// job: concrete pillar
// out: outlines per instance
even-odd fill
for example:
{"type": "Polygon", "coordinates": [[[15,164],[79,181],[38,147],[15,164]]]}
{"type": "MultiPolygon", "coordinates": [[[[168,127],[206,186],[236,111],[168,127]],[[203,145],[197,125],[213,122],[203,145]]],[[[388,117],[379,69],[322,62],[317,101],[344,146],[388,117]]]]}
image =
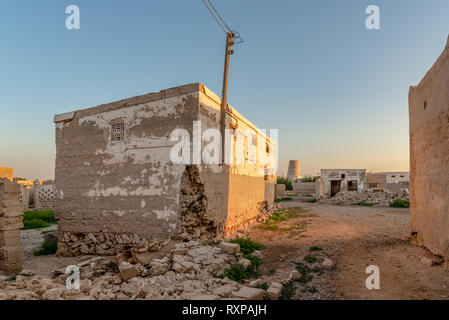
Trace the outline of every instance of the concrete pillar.
{"type": "Polygon", "coordinates": [[[276,199],[282,199],[286,197],[286,185],[284,184],[276,184],[275,187],[275,195],[276,199]]]}
{"type": "Polygon", "coordinates": [[[5,179],[0,179],[0,270],[3,270],[7,275],[19,273],[21,270],[21,229],[23,226],[23,207],[20,201],[20,194],[21,190],[19,184],[11,182],[5,179]]]}
{"type": "Polygon", "coordinates": [[[297,160],[291,160],[289,163],[287,177],[290,181],[294,182],[294,180],[300,178],[300,174],[299,161],[297,160]]]}

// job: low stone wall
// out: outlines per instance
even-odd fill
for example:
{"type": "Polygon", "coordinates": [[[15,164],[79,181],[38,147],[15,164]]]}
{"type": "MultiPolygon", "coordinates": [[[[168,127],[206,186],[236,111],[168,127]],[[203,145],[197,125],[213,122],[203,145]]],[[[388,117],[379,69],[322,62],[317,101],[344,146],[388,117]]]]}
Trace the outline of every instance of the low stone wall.
{"type": "Polygon", "coordinates": [[[23,226],[23,207],[20,202],[20,185],[9,181],[5,179],[0,179],[0,270],[3,270],[7,274],[14,274],[21,271],[21,229],[23,226]]]}
{"type": "Polygon", "coordinates": [[[316,186],[315,182],[295,182],[292,184],[293,190],[293,191],[303,193],[307,193],[314,194],[315,192],[315,186],[316,186]]]}

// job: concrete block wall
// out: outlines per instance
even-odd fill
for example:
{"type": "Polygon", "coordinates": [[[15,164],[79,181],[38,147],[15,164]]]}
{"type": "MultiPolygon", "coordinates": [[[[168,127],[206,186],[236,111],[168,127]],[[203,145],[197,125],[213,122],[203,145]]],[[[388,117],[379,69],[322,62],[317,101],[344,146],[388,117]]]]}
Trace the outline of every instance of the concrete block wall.
{"type": "Polygon", "coordinates": [[[9,181],[5,179],[0,179],[0,270],[3,270],[7,275],[21,272],[21,229],[23,226],[23,207],[20,202],[20,185],[9,181]]]}
{"type": "Polygon", "coordinates": [[[54,209],[55,205],[55,186],[53,185],[37,185],[34,189],[34,205],[35,209],[40,210],[49,210],[54,209]]]}

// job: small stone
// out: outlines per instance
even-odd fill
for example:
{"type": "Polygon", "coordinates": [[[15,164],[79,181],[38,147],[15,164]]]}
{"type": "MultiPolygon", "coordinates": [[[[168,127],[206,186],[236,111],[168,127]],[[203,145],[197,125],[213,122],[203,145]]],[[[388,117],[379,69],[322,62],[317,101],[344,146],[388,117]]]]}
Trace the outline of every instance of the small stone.
{"type": "Polygon", "coordinates": [[[247,284],[251,287],[257,287],[262,284],[262,280],[261,279],[258,279],[254,280],[248,283],[250,284],[247,284]]]}
{"type": "Polygon", "coordinates": [[[427,266],[431,266],[430,267],[436,264],[436,262],[432,259],[428,258],[424,256],[420,258],[421,263],[422,263],[427,266]]]}
{"type": "Polygon", "coordinates": [[[298,280],[303,276],[298,272],[300,271],[294,270],[290,273],[290,280],[298,280]]]}
{"type": "Polygon", "coordinates": [[[35,275],[35,272],[31,270],[30,270],[25,269],[21,271],[20,275],[27,277],[35,275]]]}
{"type": "Polygon", "coordinates": [[[266,292],[267,297],[272,300],[278,300],[280,297],[282,293],[283,285],[280,283],[276,282],[272,282],[266,292]]]}
{"type": "Polygon", "coordinates": [[[331,259],[327,258],[325,258],[321,265],[324,269],[329,270],[333,268],[334,267],[334,263],[331,259]]]}
{"type": "Polygon", "coordinates": [[[62,297],[66,290],[64,287],[60,287],[58,288],[54,288],[47,291],[42,295],[42,299],[45,300],[62,300],[62,297]]]}
{"type": "Polygon", "coordinates": [[[238,264],[242,265],[245,270],[247,270],[251,265],[251,261],[245,258],[242,258],[238,260],[238,264]]]}
{"type": "Polygon", "coordinates": [[[238,244],[226,242],[222,242],[217,246],[221,249],[226,253],[229,254],[235,255],[239,253],[240,251],[240,245],[238,244]]]}
{"type": "Polygon", "coordinates": [[[236,292],[232,294],[232,296],[238,298],[242,298],[246,300],[262,300],[265,292],[261,289],[253,288],[245,286],[242,286],[239,291],[236,292]]]}
{"type": "Polygon", "coordinates": [[[120,275],[123,281],[127,281],[132,278],[137,276],[139,273],[139,272],[136,266],[131,264],[127,262],[123,262],[119,264],[120,275]]]}
{"type": "Polygon", "coordinates": [[[256,250],[250,255],[255,256],[262,260],[263,258],[263,254],[260,252],[262,251],[256,250]]]}
{"type": "Polygon", "coordinates": [[[192,297],[191,296],[190,300],[219,300],[220,298],[219,296],[213,295],[197,295],[192,297]]]}

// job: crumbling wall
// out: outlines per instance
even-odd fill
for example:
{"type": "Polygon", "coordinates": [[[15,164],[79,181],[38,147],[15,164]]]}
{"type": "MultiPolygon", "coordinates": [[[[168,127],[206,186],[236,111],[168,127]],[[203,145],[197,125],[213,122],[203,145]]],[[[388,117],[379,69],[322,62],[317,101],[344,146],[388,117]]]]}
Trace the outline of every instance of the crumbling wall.
{"type": "Polygon", "coordinates": [[[207,204],[208,200],[205,193],[204,185],[201,181],[198,167],[192,165],[188,165],[185,170],[181,179],[180,202],[181,236],[185,239],[192,240],[203,239],[201,240],[217,238],[218,229],[214,222],[208,219],[207,212],[207,204]]]}
{"type": "Polygon", "coordinates": [[[8,274],[13,274],[21,271],[21,229],[23,226],[23,208],[20,202],[20,185],[9,181],[5,179],[0,179],[0,270],[4,270],[8,274]]]}
{"type": "Polygon", "coordinates": [[[425,246],[435,254],[449,258],[449,145],[449,38],[445,50],[417,87],[410,87],[409,96],[410,136],[410,163],[411,177],[410,181],[411,221],[411,240],[421,246],[425,246]]]}
{"type": "Polygon", "coordinates": [[[55,117],[56,125],[56,143],[57,151],[55,177],[56,187],[56,199],[55,214],[59,222],[59,238],[58,253],[66,255],[71,255],[84,253],[111,254],[138,243],[166,238],[176,234],[180,231],[179,208],[180,180],[186,165],[173,163],[170,158],[170,151],[177,142],[170,141],[170,135],[174,129],[186,129],[192,136],[192,124],[198,114],[198,83],[116,102],[55,117]],[[121,126],[124,131],[123,137],[117,141],[114,129],[121,126]]]}

